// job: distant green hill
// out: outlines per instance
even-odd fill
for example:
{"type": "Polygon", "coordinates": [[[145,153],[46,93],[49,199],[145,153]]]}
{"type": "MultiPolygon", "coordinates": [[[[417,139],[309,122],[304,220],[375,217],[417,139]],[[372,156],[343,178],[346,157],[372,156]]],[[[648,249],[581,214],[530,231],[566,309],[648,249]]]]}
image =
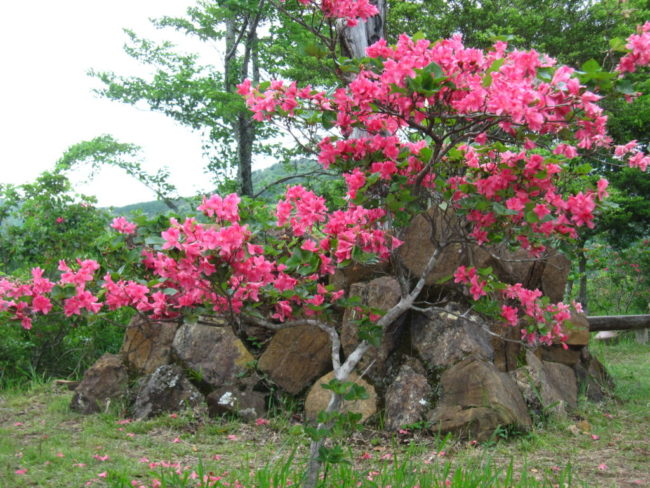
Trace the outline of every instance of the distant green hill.
{"type": "MultiPolygon", "coordinates": [[[[271,202],[277,201],[284,192],[287,185],[301,185],[321,193],[326,186],[334,181],[332,176],[324,174],[321,165],[315,161],[307,159],[300,159],[290,163],[277,163],[266,168],[254,171],[252,175],[254,189],[259,198],[271,202]]],[[[112,210],[115,215],[126,216],[138,211],[149,217],[166,213],[170,210],[163,201],[154,201],[142,202],[120,207],[114,207],[112,210]]],[[[192,209],[192,205],[184,198],[173,202],[183,211],[192,209]]]]}
{"type": "MultiPolygon", "coordinates": [[[[155,200],[153,201],[141,202],[120,207],[113,207],[112,212],[117,215],[122,216],[127,216],[139,211],[148,217],[153,217],[157,215],[163,214],[171,210],[165,203],[159,200],[155,200]]],[[[190,205],[183,199],[180,199],[173,202],[178,206],[181,211],[191,209],[190,205]]]]}

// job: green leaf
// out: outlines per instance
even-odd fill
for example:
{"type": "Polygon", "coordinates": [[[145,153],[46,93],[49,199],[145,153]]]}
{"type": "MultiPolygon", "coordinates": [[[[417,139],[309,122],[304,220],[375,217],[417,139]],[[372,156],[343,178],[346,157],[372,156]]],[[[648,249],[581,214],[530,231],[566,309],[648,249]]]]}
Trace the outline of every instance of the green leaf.
{"type": "Polygon", "coordinates": [[[624,53],[629,51],[626,47],[626,41],[623,39],[616,37],[617,38],[610,39],[609,43],[610,47],[613,51],[621,52],[625,52],[624,53]]]}
{"type": "Polygon", "coordinates": [[[493,80],[491,75],[489,74],[487,74],[484,78],[482,84],[483,87],[486,88],[491,86],[493,80]]]}
{"type": "Polygon", "coordinates": [[[526,212],[525,217],[527,222],[530,223],[535,223],[539,221],[539,217],[532,211],[528,211],[530,212],[526,212]]]}
{"type": "Polygon", "coordinates": [[[352,383],[348,391],[343,395],[343,398],[348,401],[364,400],[370,398],[366,390],[363,386],[352,383]]]}
{"type": "Polygon", "coordinates": [[[420,40],[423,40],[427,38],[426,34],[421,31],[416,32],[411,38],[412,40],[416,42],[420,40]]]}
{"type": "Polygon", "coordinates": [[[622,94],[627,95],[635,95],[636,91],[632,82],[632,81],[626,78],[623,78],[617,82],[615,87],[616,91],[622,94]]]}
{"type": "Polygon", "coordinates": [[[593,73],[600,72],[602,69],[599,63],[595,59],[591,59],[582,64],[581,69],[583,72],[588,73],[593,73]]]}
{"type": "Polygon", "coordinates": [[[322,112],[321,119],[321,123],[325,129],[331,129],[335,125],[337,117],[337,113],[333,111],[329,110],[327,110],[322,112]]]}
{"type": "Polygon", "coordinates": [[[493,62],[490,66],[486,72],[486,74],[489,74],[493,72],[498,71],[505,61],[505,58],[500,58],[493,61],[493,62]]]}

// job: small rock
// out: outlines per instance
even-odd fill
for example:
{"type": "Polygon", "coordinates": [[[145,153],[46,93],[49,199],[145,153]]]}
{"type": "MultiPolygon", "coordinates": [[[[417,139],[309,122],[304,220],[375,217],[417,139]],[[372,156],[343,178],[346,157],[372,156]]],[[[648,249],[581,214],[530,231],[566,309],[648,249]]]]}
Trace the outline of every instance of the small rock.
{"type": "Polygon", "coordinates": [[[581,434],[580,429],[574,424],[567,426],[567,430],[572,434],[576,436],[582,435],[581,434]]]}
{"type": "Polygon", "coordinates": [[[247,389],[242,391],[235,387],[223,387],[209,394],[207,398],[208,409],[210,416],[217,417],[226,414],[231,414],[236,415],[247,421],[252,421],[258,418],[264,417],[266,410],[266,399],[263,393],[247,389]]]}

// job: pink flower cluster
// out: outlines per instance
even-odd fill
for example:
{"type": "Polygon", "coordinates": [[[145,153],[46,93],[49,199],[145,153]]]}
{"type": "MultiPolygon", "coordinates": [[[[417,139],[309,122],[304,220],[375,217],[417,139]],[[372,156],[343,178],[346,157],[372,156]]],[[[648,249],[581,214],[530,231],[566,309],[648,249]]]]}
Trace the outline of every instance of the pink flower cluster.
{"type": "Polygon", "coordinates": [[[32,325],[31,315],[32,311],[45,315],[49,313],[52,308],[52,304],[50,300],[46,295],[54,288],[55,284],[43,276],[43,270],[37,267],[32,270],[32,279],[31,283],[27,284],[16,283],[4,278],[0,278],[0,312],[7,311],[13,319],[20,322],[23,328],[30,329],[32,325]]]}
{"type": "Polygon", "coordinates": [[[347,26],[353,26],[357,24],[357,19],[360,18],[366,20],[378,13],[377,8],[367,0],[321,0],[319,3],[312,0],[297,0],[303,5],[313,5],[324,13],[326,17],[341,19],[347,19],[347,26]]]}
{"type": "Polygon", "coordinates": [[[629,166],[638,168],[645,172],[650,165],[650,156],[644,154],[641,150],[636,140],[632,140],[626,144],[616,146],[614,154],[616,158],[621,159],[627,157],[629,166]]]}
{"type": "Polygon", "coordinates": [[[555,61],[534,51],[517,51],[507,52],[505,43],[497,43],[492,51],[486,52],[464,47],[459,36],[433,44],[425,40],[414,41],[403,34],[395,47],[390,47],[383,39],[367,49],[368,56],[380,59],[384,64],[379,73],[364,68],[347,87],[338,89],[330,99],[322,92],[297,88],[294,83],[287,85],[279,81],[272,82],[270,88],[263,92],[252,89],[249,83],[240,85],[240,93],[246,96],[249,106],[259,120],[267,118],[281,108],[286,113],[293,114],[296,108],[309,105],[322,110],[333,110],[338,113],[336,123],[344,134],[349,134],[354,125],[361,124],[371,133],[384,133],[395,134],[398,129],[420,124],[433,113],[453,113],[471,118],[490,117],[492,124],[496,120],[504,131],[513,132],[517,126],[523,125],[540,134],[556,133],[567,127],[576,114],[582,115],[577,122],[578,146],[584,148],[607,144],[609,140],[605,133],[606,118],[595,102],[599,97],[585,89],[573,75],[573,69],[565,67],[554,68],[555,61]],[[408,81],[435,65],[440,69],[439,89],[431,93],[411,92],[408,81]],[[553,69],[553,76],[549,81],[541,81],[538,76],[540,71],[553,69]]]}
{"type": "MultiPolygon", "coordinates": [[[[506,325],[517,327],[521,327],[522,339],[531,344],[540,343],[550,345],[555,341],[562,343],[566,342],[566,324],[571,317],[570,307],[560,302],[555,304],[545,304],[540,290],[532,290],[525,288],[520,284],[508,285],[501,293],[507,302],[501,306],[501,317],[506,325]]],[[[468,286],[473,299],[478,300],[483,297],[487,297],[489,292],[495,289],[493,285],[494,277],[482,277],[475,267],[460,266],[454,274],[454,282],[468,286]]],[[[580,306],[573,306],[580,312],[580,306]]]]}
{"type": "Polygon", "coordinates": [[[135,233],[137,229],[137,225],[128,221],[123,217],[118,217],[112,220],[111,227],[119,232],[128,235],[136,234],[135,233]]]}
{"type": "MultiPolygon", "coordinates": [[[[225,197],[213,196],[204,199],[199,209],[215,220],[217,224],[204,225],[189,217],[183,223],[170,219],[170,227],[161,234],[164,241],[160,250],[144,249],[142,255],[142,267],[150,275],[146,281],[116,280],[107,272],[100,283],[95,281],[95,273],[101,266],[94,260],[78,260],[76,270],[62,260],[58,265],[62,275],[57,283],[42,278],[42,269],[34,269],[31,283],[20,284],[4,279],[0,280],[0,312],[8,311],[10,319],[20,321],[25,328],[31,327],[31,318],[34,313],[48,314],[54,305],[46,295],[56,286],[63,287],[73,285],[75,294],[63,300],[63,311],[67,316],[99,312],[104,306],[109,310],[132,307],[155,318],[175,317],[185,308],[208,306],[217,312],[241,312],[245,304],[261,302],[270,294],[273,319],[283,321],[291,317],[296,307],[301,307],[305,316],[313,315],[318,308],[342,298],[343,291],[331,291],[319,282],[320,278],[334,272],[336,263],[351,259],[355,248],[378,255],[379,259],[386,259],[401,242],[388,236],[379,226],[385,211],[356,206],[330,213],[323,199],[297,185],[287,189],[284,199],[278,203],[276,214],[278,227],[288,227],[290,244],[285,243],[284,252],[314,253],[319,264],[313,271],[304,274],[299,267],[290,269],[278,259],[266,257],[264,247],[254,243],[252,234],[248,227],[239,223],[239,197],[233,194],[225,197]],[[99,290],[93,295],[90,285],[99,290]]],[[[119,218],[111,226],[125,235],[135,231],[126,220],[119,218]]]]}
{"type": "Polygon", "coordinates": [[[639,33],[628,36],[626,47],[630,52],[621,58],[616,70],[621,73],[636,71],[636,67],[645,66],[650,64],[650,21],[639,27],[639,33]]]}
{"type": "Polygon", "coordinates": [[[541,299],[543,293],[539,290],[530,290],[525,288],[520,284],[516,284],[507,287],[503,292],[505,298],[514,301],[519,305],[515,307],[502,304],[502,316],[506,323],[513,326],[521,325],[519,317],[521,312],[528,320],[532,319],[534,325],[527,327],[521,327],[522,339],[530,344],[540,343],[551,346],[555,341],[561,342],[566,349],[566,325],[571,317],[570,307],[562,302],[545,305],[541,299]]]}

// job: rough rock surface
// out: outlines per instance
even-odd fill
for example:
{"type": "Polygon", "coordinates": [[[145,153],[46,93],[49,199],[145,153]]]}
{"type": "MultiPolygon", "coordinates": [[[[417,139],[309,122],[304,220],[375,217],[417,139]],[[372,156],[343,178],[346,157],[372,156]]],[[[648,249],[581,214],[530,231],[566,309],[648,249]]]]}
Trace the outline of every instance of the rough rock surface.
{"type": "Polygon", "coordinates": [[[554,303],[562,301],[564,297],[567,281],[571,268],[571,261],[565,256],[559,252],[553,251],[546,261],[544,269],[541,279],[541,289],[545,296],[549,297],[550,301],[554,303]]]}
{"type": "Polygon", "coordinates": [[[386,272],[387,268],[387,263],[384,262],[375,264],[365,265],[357,263],[353,263],[343,268],[337,268],[334,274],[330,278],[330,284],[334,286],[337,289],[343,289],[348,291],[353,284],[359,282],[368,280],[378,275],[386,272]]]}
{"type": "Polygon", "coordinates": [[[432,392],[422,365],[416,360],[403,364],[396,378],[388,388],[385,395],[385,425],[388,430],[398,430],[403,426],[413,424],[424,419],[426,413],[431,407],[430,403],[432,392]]]}
{"type": "Polygon", "coordinates": [[[499,266],[494,268],[498,278],[507,283],[520,283],[527,288],[533,289],[538,288],[553,302],[559,302],[563,299],[571,263],[567,257],[555,250],[550,250],[547,256],[539,259],[531,257],[527,251],[523,249],[512,251],[498,249],[493,252],[498,256],[499,266]]]}
{"type": "Polygon", "coordinates": [[[493,359],[494,354],[489,335],[483,328],[487,326],[477,317],[468,318],[445,312],[434,312],[427,316],[421,315],[413,319],[411,325],[411,346],[427,368],[447,368],[469,357],[489,360],[493,359]]]}
{"type": "Polygon", "coordinates": [[[85,414],[97,413],[107,408],[111,400],[120,398],[126,393],[128,384],[128,375],[126,366],[121,355],[106,353],[97,360],[86,372],[83,379],[76,389],[69,407],[74,411],[85,414]]]}
{"type": "Polygon", "coordinates": [[[264,373],[276,384],[291,394],[298,394],[329,369],[331,369],[331,349],[329,337],[325,332],[314,326],[298,326],[280,330],[274,335],[265,351],[259,358],[258,367],[264,373]]]}
{"type": "Polygon", "coordinates": [[[590,401],[597,402],[601,402],[610,397],[614,386],[613,380],[603,365],[584,348],[582,351],[581,360],[575,367],[576,374],[580,391],[584,393],[590,401]]]}
{"type": "MultiPolygon", "coordinates": [[[[564,416],[568,409],[575,408],[575,399],[571,394],[559,390],[563,385],[557,383],[554,372],[548,373],[549,367],[543,362],[531,351],[526,351],[526,365],[510,373],[521,392],[526,403],[531,410],[539,415],[543,415],[549,412],[564,416]]],[[[575,391],[575,380],[573,389],[575,391]]]]}
{"type": "Polygon", "coordinates": [[[566,341],[568,345],[575,346],[585,346],[589,344],[590,336],[590,332],[589,323],[587,317],[584,313],[579,313],[574,311],[571,315],[570,323],[565,332],[568,337],[566,341]]]}
{"type": "Polygon", "coordinates": [[[150,374],[160,366],[171,363],[171,349],[173,340],[179,324],[172,322],[158,322],[146,320],[137,315],[130,323],[125,332],[124,340],[121,351],[131,372],[140,375],[150,374]]]}
{"type": "Polygon", "coordinates": [[[173,341],[173,350],[174,354],[185,368],[193,371],[202,382],[215,389],[227,385],[233,384],[238,377],[245,375],[254,358],[247,350],[244,345],[234,334],[229,326],[216,326],[199,323],[186,323],[179,328],[173,341]]]}
{"type": "Polygon", "coordinates": [[[176,412],[185,407],[196,407],[204,401],[203,395],[189,381],[184,375],[182,368],[176,365],[162,365],[151,374],[142,378],[133,407],[133,416],[137,419],[149,418],[165,412],[176,412]]]}
{"type": "MultiPolygon", "coordinates": [[[[436,207],[431,209],[427,212],[415,216],[407,228],[402,238],[404,242],[398,250],[398,255],[404,265],[414,277],[419,277],[426,266],[435,249],[441,246],[444,242],[453,240],[458,232],[458,218],[450,211],[444,211],[436,207]]],[[[426,284],[431,285],[435,284],[445,277],[450,277],[459,266],[469,262],[478,263],[478,267],[483,267],[487,265],[482,261],[489,261],[489,255],[476,247],[464,248],[459,244],[449,244],[444,246],[432,270],[426,277],[426,284]]]]}
{"type": "Polygon", "coordinates": [[[455,432],[463,436],[479,440],[488,439],[499,426],[512,426],[524,430],[530,429],[532,423],[524,401],[515,383],[508,374],[500,372],[492,363],[479,360],[467,359],[444,372],[441,377],[441,400],[430,416],[433,430],[437,432],[455,432]]]}
{"type": "Polygon", "coordinates": [[[522,347],[520,342],[521,334],[517,327],[505,326],[500,324],[492,323],[491,330],[494,335],[491,336],[491,342],[494,352],[494,364],[500,371],[505,372],[513,371],[520,365],[519,360],[522,353],[522,347]]]}
{"type": "Polygon", "coordinates": [[[544,361],[543,364],[547,379],[550,385],[554,387],[560,395],[561,399],[569,410],[575,409],[577,405],[577,399],[578,393],[576,376],[574,370],[568,366],[558,363],[544,361]]]}
{"type": "Polygon", "coordinates": [[[580,360],[581,352],[578,348],[572,347],[565,349],[560,345],[553,345],[549,346],[543,346],[538,349],[542,360],[559,363],[563,364],[567,366],[574,367],[580,360]]]}
{"type": "MultiPolygon", "coordinates": [[[[331,391],[321,387],[322,383],[329,383],[334,377],[334,373],[330,372],[314,383],[306,397],[304,409],[305,416],[308,420],[315,421],[321,411],[325,410],[331,398],[331,391]]],[[[351,401],[344,401],[341,411],[346,412],[353,412],[361,414],[361,422],[365,421],[377,412],[377,395],[374,387],[354,373],[349,376],[348,381],[353,382],[363,387],[369,395],[367,399],[351,401]]]]}
{"type": "MultiPolygon", "coordinates": [[[[354,283],[350,289],[350,296],[357,296],[361,298],[363,305],[387,311],[398,303],[401,297],[399,282],[394,277],[384,276],[365,283],[354,283]]],[[[358,365],[357,370],[362,371],[375,382],[380,382],[385,375],[386,362],[391,352],[397,347],[400,337],[401,327],[403,320],[399,319],[387,327],[383,331],[381,343],[379,348],[372,346],[358,365]]],[[[345,310],[341,329],[341,343],[346,356],[350,354],[360,342],[358,336],[358,325],[354,322],[356,311],[351,307],[345,310]]]]}
{"type": "Polygon", "coordinates": [[[232,386],[227,386],[219,389],[207,396],[208,409],[210,416],[217,417],[226,414],[233,414],[238,416],[245,420],[251,421],[265,416],[266,408],[266,399],[264,394],[247,388],[243,390],[232,386]]]}

